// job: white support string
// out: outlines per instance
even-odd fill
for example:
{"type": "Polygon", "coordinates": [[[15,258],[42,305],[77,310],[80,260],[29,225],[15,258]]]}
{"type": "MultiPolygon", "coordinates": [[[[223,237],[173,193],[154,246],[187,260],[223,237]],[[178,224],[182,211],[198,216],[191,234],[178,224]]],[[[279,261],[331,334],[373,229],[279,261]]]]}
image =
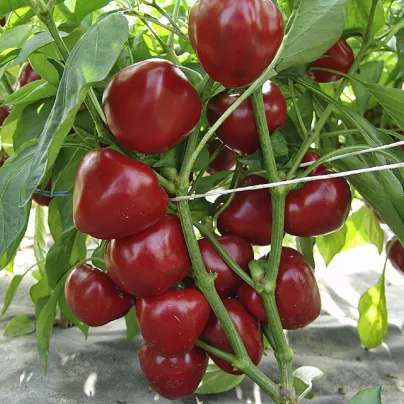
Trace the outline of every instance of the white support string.
{"type": "Polygon", "coordinates": [[[170,201],[175,202],[186,200],[193,200],[208,197],[226,195],[234,193],[244,192],[271,188],[288,185],[310,182],[335,178],[346,177],[366,173],[390,170],[404,167],[404,162],[400,163],[391,164],[360,169],[337,173],[300,178],[293,179],[291,180],[251,186],[233,189],[210,192],[209,193],[175,197],[170,199],[170,201]]]}

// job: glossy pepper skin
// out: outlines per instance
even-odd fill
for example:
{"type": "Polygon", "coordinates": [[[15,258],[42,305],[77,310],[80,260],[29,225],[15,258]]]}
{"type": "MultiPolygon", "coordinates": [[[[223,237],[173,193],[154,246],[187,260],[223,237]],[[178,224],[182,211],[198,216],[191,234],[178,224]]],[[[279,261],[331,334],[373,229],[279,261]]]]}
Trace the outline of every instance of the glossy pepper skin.
{"type": "MultiPolygon", "coordinates": [[[[258,131],[256,126],[252,104],[250,99],[247,99],[226,119],[216,132],[217,136],[221,139],[223,143],[231,149],[239,153],[254,154],[260,147],[260,141],[258,131]]],[[[264,86],[263,95],[265,113],[269,131],[272,134],[276,129],[284,126],[287,118],[287,105],[284,97],[278,86],[274,82],[269,82],[264,86]]],[[[207,109],[207,114],[208,120],[211,126],[215,124],[222,115],[239,99],[240,95],[236,94],[231,94],[223,92],[218,94],[209,101],[207,109]]]]}
{"type": "MultiPolygon", "coordinates": [[[[303,163],[311,163],[317,161],[320,157],[321,156],[317,153],[312,151],[307,153],[306,154],[303,159],[303,163]]],[[[326,168],[325,166],[321,164],[313,170],[311,171],[309,175],[314,175],[327,169],[326,168]]],[[[306,166],[305,169],[307,168],[306,166]]]]}
{"type": "Polygon", "coordinates": [[[143,372],[153,389],[163,397],[170,400],[175,400],[183,398],[193,394],[198,387],[206,371],[208,364],[208,357],[204,350],[197,347],[193,348],[190,352],[171,358],[167,358],[154,353],[144,342],[140,345],[139,352],[139,362],[143,372]]]}
{"type": "MultiPolygon", "coordinates": [[[[343,36],[325,53],[324,57],[321,58],[312,63],[312,67],[325,68],[335,70],[344,73],[348,72],[354,60],[354,52],[343,36]]],[[[309,70],[308,75],[317,82],[321,83],[334,82],[339,80],[343,77],[335,73],[317,70],[309,70]]]]}
{"type": "MultiPolygon", "coordinates": [[[[235,166],[236,162],[236,158],[234,152],[225,146],[224,146],[217,156],[210,164],[207,170],[208,174],[213,174],[217,172],[225,171],[230,170],[235,166]]],[[[215,151],[221,146],[222,142],[219,140],[215,140],[208,145],[208,151],[211,156],[215,151]]]]}
{"type": "MultiPolygon", "coordinates": [[[[242,280],[226,263],[212,245],[207,239],[199,239],[198,243],[205,266],[207,271],[217,274],[215,281],[215,287],[220,297],[225,298],[233,295],[241,284],[242,280]]],[[[245,240],[237,236],[227,236],[218,237],[217,240],[231,257],[244,271],[248,272],[248,263],[254,259],[254,252],[252,246],[245,240]]]]}
{"type": "Polygon", "coordinates": [[[21,67],[15,85],[15,91],[34,81],[40,80],[41,76],[33,70],[33,69],[30,63],[26,62],[21,67]]]}
{"type": "MultiPolygon", "coordinates": [[[[218,228],[221,234],[226,235],[235,235],[245,239],[245,240],[254,245],[268,245],[271,243],[272,227],[272,206],[269,190],[263,190],[247,191],[236,194],[230,204],[220,215],[218,219],[218,228]]],[[[242,187],[269,183],[265,178],[256,175],[252,175],[245,178],[240,185],[242,187]]]]}
{"type": "MultiPolygon", "coordinates": [[[[283,247],[275,292],[276,302],[282,325],[284,329],[291,330],[305,327],[316,319],[319,315],[321,311],[321,299],[317,283],[312,269],[304,257],[297,251],[291,248],[283,247]]],[[[238,298],[252,315],[262,321],[267,323],[267,318],[261,297],[248,285],[248,284],[244,283],[238,290],[238,298]]]]}
{"type": "Polygon", "coordinates": [[[389,259],[394,268],[402,274],[404,274],[404,247],[402,246],[400,241],[395,237],[394,236],[387,244],[387,252],[391,245],[391,247],[389,257],[389,259]]]}
{"type": "MultiPolygon", "coordinates": [[[[53,197],[42,195],[35,192],[34,192],[33,196],[33,200],[37,203],[42,206],[49,206],[50,202],[52,201],[53,197]]],[[[46,186],[43,190],[48,191],[50,192],[52,189],[52,182],[53,181],[49,180],[46,186]]],[[[39,186],[38,190],[42,190],[39,186]]]]}
{"type": "Polygon", "coordinates": [[[160,59],[150,59],[127,67],[116,74],[109,83],[103,95],[103,108],[108,125],[114,135],[120,143],[132,150],[147,154],[164,152],[174,147],[187,137],[197,124],[201,114],[201,104],[198,94],[181,70],[170,62],[160,59]]]}
{"type": "MultiPolygon", "coordinates": [[[[262,357],[264,348],[263,338],[259,321],[253,318],[242,304],[236,299],[224,299],[223,302],[241,337],[248,353],[253,363],[258,365],[262,357]]],[[[201,339],[206,341],[212,345],[230,353],[234,353],[230,343],[216,315],[212,314],[206,327],[201,337],[201,339]]],[[[236,375],[240,375],[242,373],[232,367],[234,366],[212,354],[208,354],[219,368],[228,373],[236,375]]]]}
{"type": "MultiPolygon", "coordinates": [[[[285,219],[285,229],[286,233],[296,236],[305,237],[318,236],[330,233],[339,229],[343,226],[349,214],[352,196],[349,185],[344,178],[333,178],[306,183],[299,188],[290,192],[286,198],[285,219]]],[[[325,170],[316,173],[315,175],[324,175],[332,173],[333,171],[325,170]]]]}
{"type": "Polygon", "coordinates": [[[141,232],[156,223],[164,217],[168,206],[168,197],[164,189],[159,185],[157,177],[151,168],[141,162],[132,160],[115,151],[108,149],[95,149],[86,154],[79,166],[75,180],[73,194],[73,217],[76,228],[80,231],[96,238],[106,240],[124,237],[141,232]]]}
{"type": "Polygon", "coordinates": [[[6,119],[10,113],[10,107],[8,106],[4,106],[0,107],[0,127],[1,127],[6,119]]]}
{"type": "Polygon", "coordinates": [[[156,297],[139,298],[136,303],[136,312],[140,330],[146,343],[154,353],[167,357],[172,357],[181,355],[192,350],[195,345],[197,340],[205,327],[210,316],[211,310],[208,302],[202,293],[196,289],[186,289],[182,290],[169,290],[164,295],[156,297]]]}
{"type": "Polygon", "coordinates": [[[67,303],[75,316],[86,324],[92,327],[96,327],[104,325],[112,321],[125,316],[133,305],[133,300],[131,296],[122,292],[104,272],[87,264],[81,264],[73,269],[66,280],[65,287],[65,296],[67,303]]]}
{"type": "Polygon", "coordinates": [[[284,22],[281,14],[275,5],[270,0],[198,0],[190,10],[189,23],[189,35],[191,42],[202,65],[205,70],[213,80],[217,81],[227,88],[236,88],[248,85],[260,76],[263,71],[270,65],[282,41],[284,32],[284,22]]]}
{"type": "Polygon", "coordinates": [[[169,215],[141,233],[124,238],[112,240],[108,245],[105,254],[105,262],[108,273],[117,285],[123,290],[138,297],[146,297],[162,295],[171,287],[186,277],[191,267],[191,263],[179,219],[174,215],[169,215]]]}

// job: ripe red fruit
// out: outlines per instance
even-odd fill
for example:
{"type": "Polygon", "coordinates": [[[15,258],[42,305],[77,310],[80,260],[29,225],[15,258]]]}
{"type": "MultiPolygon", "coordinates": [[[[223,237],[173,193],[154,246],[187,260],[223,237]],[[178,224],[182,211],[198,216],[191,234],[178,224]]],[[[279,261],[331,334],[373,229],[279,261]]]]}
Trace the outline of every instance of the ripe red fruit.
{"type": "Polygon", "coordinates": [[[399,240],[395,237],[388,241],[386,248],[388,252],[390,247],[391,247],[389,257],[389,259],[391,263],[395,269],[403,274],[404,274],[404,248],[399,240]]]}
{"type": "MultiPolygon", "coordinates": [[[[291,248],[283,247],[275,293],[277,306],[283,328],[289,330],[303,328],[315,320],[319,315],[321,311],[321,299],[317,283],[312,269],[304,257],[297,251],[291,248]]],[[[250,313],[261,321],[267,322],[267,318],[261,297],[247,284],[244,283],[238,290],[238,298],[245,306],[250,313]]]]}
{"type": "MultiPolygon", "coordinates": [[[[207,239],[200,239],[198,242],[204,263],[207,271],[217,274],[217,278],[215,280],[215,287],[219,295],[223,298],[233,295],[241,284],[242,280],[226,263],[212,245],[207,239]]],[[[244,271],[248,272],[248,263],[254,259],[254,252],[252,246],[246,241],[239,237],[230,235],[226,236],[218,237],[217,240],[231,257],[244,271]]]]}
{"type": "MultiPolygon", "coordinates": [[[[320,155],[318,153],[314,152],[307,152],[303,159],[303,163],[311,163],[317,161],[320,157],[320,155]]],[[[326,168],[325,166],[321,164],[321,165],[312,170],[309,175],[314,175],[327,169],[326,168]]]]}
{"type": "Polygon", "coordinates": [[[186,289],[182,290],[169,290],[164,295],[156,297],[139,298],[136,303],[136,312],[140,330],[147,345],[157,354],[167,357],[172,357],[180,355],[190,351],[195,345],[199,337],[206,325],[210,315],[211,311],[209,304],[204,295],[198,289],[186,289]]]}
{"type": "Polygon", "coordinates": [[[139,297],[144,297],[162,295],[171,287],[186,277],[191,267],[191,263],[179,219],[174,215],[168,215],[157,223],[140,233],[124,238],[113,240],[109,243],[105,253],[105,262],[108,273],[114,281],[122,290],[139,297]]]}
{"type": "MultiPolygon", "coordinates": [[[[350,188],[347,182],[344,178],[334,178],[305,183],[299,188],[290,192],[286,198],[285,221],[285,232],[291,235],[303,237],[320,236],[340,229],[344,224],[349,214],[352,198],[350,188]]],[[[323,170],[314,175],[324,175],[332,173],[332,171],[323,170]]]]}
{"type": "Polygon", "coordinates": [[[15,83],[15,91],[34,81],[40,80],[41,76],[33,70],[33,69],[30,63],[27,62],[22,65],[20,69],[19,74],[15,83]]]}
{"type": "Polygon", "coordinates": [[[115,151],[108,149],[98,149],[88,152],[81,162],[76,175],[73,194],[73,214],[74,222],[78,230],[97,238],[106,240],[123,237],[138,233],[153,225],[165,216],[168,204],[168,197],[164,189],[159,185],[157,177],[151,168],[141,162],[132,160],[115,151]]]}
{"type": "MultiPolygon", "coordinates": [[[[42,206],[49,206],[50,202],[52,201],[53,197],[43,195],[36,192],[34,192],[33,196],[33,200],[37,203],[42,206]]],[[[51,192],[52,188],[52,182],[53,181],[49,180],[45,188],[43,189],[40,187],[37,188],[37,190],[42,191],[44,190],[45,191],[51,192]]]]}
{"type": "Polygon", "coordinates": [[[189,23],[189,35],[191,42],[202,65],[205,70],[213,80],[217,81],[227,88],[235,88],[245,86],[259,77],[272,61],[282,41],[284,32],[284,22],[281,14],[275,5],[270,0],[198,0],[190,10],[189,23]]]}
{"type": "Polygon", "coordinates": [[[183,398],[193,394],[198,387],[206,371],[208,364],[208,357],[202,349],[195,347],[189,352],[172,358],[168,358],[155,354],[144,342],[140,345],[139,352],[139,362],[145,376],[155,391],[164,397],[171,400],[175,400],[183,398]]]}
{"type": "MultiPolygon", "coordinates": [[[[236,194],[230,204],[220,215],[218,219],[218,228],[221,234],[226,235],[236,235],[255,245],[268,245],[271,243],[272,227],[272,205],[269,190],[260,190],[241,192],[236,194]]],[[[243,187],[269,183],[264,178],[256,175],[252,175],[245,178],[239,186],[243,187]]]]}
{"type": "MultiPolygon", "coordinates": [[[[262,357],[264,348],[263,339],[261,329],[259,322],[250,315],[242,304],[237,299],[225,299],[223,302],[241,336],[246,349],[253,363],[257,365],[260,361],[262,357]]],[[[216,315],[212,314],[201,338],[211,344],[229,353],[234,353],[234,352],[216,315]]],[[[228,373],[238,375],[242,373],[234,369],[233,365],[223,360],[212,354],[208,354],[218,367],[228,373]]]]}
{"type": "MultiPolygon", "coordinates": [[[[256,126],[252,104],[250,99],[247,99],[226,119],[216,132],[217,136],[223,141],[223,143],[233,150],[241,153],[252,154],[256,152],[260,147],[260,141],[258,131],[256,126]]],[[[287,118],[287,105],[284,96],[276,84],[272,82],[268,82],[268,86],[264,85],[263,96],[266,116],[269,132],[273,133],[276,129],[284,126],[287,118]]],[[[215,124],[220,117],[237,101],[240,95],[236,94],[229,94],[223,91],[211,99],[208,104],[207,111],[207,115],[210,125],[215,124]]]]}
{"type": "MultiPolygon", "coordinates": [[[[208,173],[213,174],[217,172],[231,170],[235,166],[236,162],[236,158],[234,152],[225,146],[224,146],[215,159],[211,162],[207,171],[208,173]]],[[[219,140],[215,140],[208,145],[208,151],[211,156],[214,152],[223,144],[219,140]]]]}
{"type": "MultiPolygon", "coordinates": [[[[344,37],[341,37],[325,54],[323,57],[313,62],[312,67],[332,69],[344,73],[348,72],[354,60],[354,54],[352,49],[346,41],[344,37]]],[[[332,82],[337,81],[343,77],[335,73],[310,69],[308,75],[317,82],[322,83],[332,82]]]]}
{"type": "Polygon", "coordinates": [[[76,317],[89,326],[96,327],[104,325],[112,321],[125,316],[133,305],[133,300],[131,296],[120,291],[107,274],[87,264],[81,264],[73,269],[66,280],[65,287],[65,298],[71,310],[76,317]]]}
{"type": "Polygon", "coordinates": [[[1,127],[6,119],[10,113],[10,107],[8,106],[4,106],[0,107],[0,127],[1,127]]]}
{"type": "Polygon", "coordinates": [[[124,146],[142,153],[159,153],[169,150],[185,139],[198,123],[201,113],[201,104],[198,94],[181,70],[170,62],[160,59],[150,59],[127,67],[116,74],[109,83],[103,95],[103,108],[108,125],[114,135],[124,146]]]}

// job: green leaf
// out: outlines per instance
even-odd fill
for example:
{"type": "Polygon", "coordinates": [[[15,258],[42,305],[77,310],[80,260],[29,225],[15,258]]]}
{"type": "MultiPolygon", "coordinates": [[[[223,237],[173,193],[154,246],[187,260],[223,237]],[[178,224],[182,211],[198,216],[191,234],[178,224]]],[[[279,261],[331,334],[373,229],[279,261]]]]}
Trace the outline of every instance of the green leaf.
{"type": "Polygon", "coordinates": [[[138,334],[140,330],[139,327],[137,320],[135,307],[133,306],[126,316],[125,315],[125,319],[127,330],[127,340],[130,341],[134,339],[138,334]]]}
{"type": "Polygon", "coordinates": [[[2,0],[0,3],[0,15],[2,15],[2,16],[11,11],[13,11],[17,9],[26,5],[26,4],[25,0],[2,0]]]}
{"type": "Polygon", "coordinates": [[[4,331],[4,336],[9,337],[16,337],[26,335],[35,332],[35,321],[28,318],[28,317],[21,315],[12,318],[8,323],[4,331]]]}
{"type": "MultiPolygon", "coordinates": [[[[364,64],[359,67],[359,72],[354,76],[363,82],[375,84],[379,82],[383,69],[384,65],[384,61],[375,61],[364,64]]],[[[366,89],[366,87],[357,81],[353,80],[352,85],[356,98],[356,102],[358,106],[360,113],[363,115],[366,110],[369,101],[370,95],[366,89]]]]}
{"type": "MultiPolygon", "coordinates": [[[[20,48],[25,42],[32,31],[32,27],[29,25],[21,25],[5,30],[0,37],[0,53],[8,49],[20,48]]],[[[1,12],[0,15],[4,15],[1,12]]],[[[1,10],[1,5],[0,8],[1,10]]]]}
{"type": "Polygon", "coordinates": [[[374,97],[397,123],[404,131],[404,91],[400,89],[395,88],[391,88],[374,84],[367,84],[366,87],[370,94],[374,97]]]}
{"type": "Polygon", "coordinates": [[[382,390],[382,386],[378,386],[378,387],[366,389],[359,392],[351,399],[350,404],[382,404],[382,395],[381,397],[382,390]]]}
{"type": "Polygon", "coordinates": [[[75,228],[65,233],[62,233],[60,237],[56,241],[54,245],[50,248],[46,258],[46,262],[45,269],[49,284],[49,285],[53,290],[55,288],[59,281],[67,271],[79,261],[85,259],[85,243],[86,235],[79,233],[75,228]]]}
{"type": "Polygon", "coordinates": [[[200,179],[197,184],[196,189],[195,188],[196,193],[201,194],[208,192],[208,191],[213,189],[223,182],[225,180],[231,175],[233,174],[233,171],[222,171],[206,176],[200,179]]]}
{"type": "Polygon", "coordinates": [[[30,290],[30,296],[33,303],[35,304],[41,299],[50,295],[51,291],[49,287],[47,279],[45,277],[40,279],[37,283],[32,286],[30,290]]]}
{"type": "Polygon", "coordinates": [[[105,79],[113,66],[127,38],[128,32],[128,23],[125,17],[120,13],[115,13],[98,20],[80,39],[69,56],[58,90],[55,103],[40,138],[30,174],[28,180],[25,195],[25,201],[43,179],[45,173],[54,163],[66,136],[72,126],[77,111],[84,99],[90,85],[105,79]]]}
{"type": "Polygon", "coordinates": [[[232,389],[238,386],[244,379],[245,375],[232,375],[227,373],[223,371],[213,364],[209,364],[206,372],[195,394],[218,394],[223,393],[232,389]]]}
{"type": "Polygon", "coordinates": [[[25,275],[29,272],[30,268],[22,275],[14,275],[7,290],[4,299],[3,307],[1,312],[0,314],[0,318],[5,314],[9,307],[21,282],[25,275]]]}
{"type": "Polygon", "coordinates": [[[344,28],[346,12],[346,0],[296,0],[292,15],[289,20],[287,28],[287,33],[284,39],[284,49],[281,55],[281,58],[276,70],[279,71],[295,66],[311,62],[322,56],[340,37],[344,28]]]}
{"type": "Polygon", "coordinates": [[[30,167],[36,148],[35,144],[27,147],[11,157],[2,168],[0,172],[0,254],[2,266],[6,265],[13,257],[24,234],[27,226],[31,203],[28,203],[24,206],[20,207],[20,195],[25,186],[25,180],[29,174],[30,167]]]}
{"type": "Polygon", "coordinates": [[[105,250],[107,245],[107,241],[103,240],[100,244],[94,251],[92,255],[92,263],[95,267],[99,268],[103,271],[105,272],[106,270],[104,259],[105,250]]]}
{"type": "Polygon", "coordinates": [[[339,253],[340,253],[345,245],[348,231],[348,230],[345,224],[341,229],[335,232],[322,236],[316,238],[317,246],[325,262],[326,266],[328,266],[334,257],[339,253]]]}
{"type": "Polygon", "coordinates": [[[46,239],[46,229],[45,225],[46,221],[46,211],[44,207],[40,205],[37,205],[35,215],[35,223],[34,246],[34,253],[38,267],[39,271],[43,276],[45,273],[45,262],[47,250],[46,239]]]}
{"type": "Polygon", "coordinates": [[[51,201],[51,202],[48,209],[48,224],[53,240],[55,241],[61,237],[61,234],[63,230],[61,220],[60,214],[57,201],[62,198],[56,198],[51,201]]]}
{"type": "Polygon", "coordinates": [[[314,270],[315,268],[315,262],[313,254],[313,250],[316,243],[316,239],[312,237],[297,237],[296,239],[297,247],[298,251],[303,254],[303,255],[309,263],[314,270]]]}
{"type": "Polygon", "coordinates": [[[32,104],[33,103],[41,100],[44,98],[52,97],[56,94],[57,88],[44,80],[36,80],[36,81],[29,83],[7,97],[4,103],[8,105],[32,104]]]}
{"type": "MultiPolygon", "coordinates": [[[[304,124],[307,130],[310,130],[313,119],[313,103],[312,96],[310,91],[306,90],[303,94],[297,101],[297,107],[299,111],[304,124]]],[[[289,116],[294,122],[297,127],[300,127],[295,109],[293,106],[289,111],[289,116]]]]}
{"type": "MultiPolygon", "coordinates": [[[[366,0],[348,0],[348,13],[346,21],[345,29],[349,29],[366,28],[368,25],[372,1],[366,0]]],[[[373,31],[376,32],[383,27],[385,23],[384,8],[382,2],[378,1],[375,15],[373,25],[373,31]]]]}
{"type": "Polygon", "coordinates": [[[401,29],[396,36],[397,42],[397,50],[400,58],[404,58],[404,29],[401,29]]]}
{"type": "Polygon", "coordinates": [[[210,202],[203,198],[199,198],[194,200],[189,203],[192,214],[192,216],[195,220],[200,221],[207,217],[211,217],[213,216],[215,211],[214,208],[214,204],[210,202]]]}
{"type": "Polygon", "coordinates": [[[384,233],[376,216],[372,210],[362,207],[361,209],[350,216],[346,222],[347,233],[346,236],[346,242],[342,250],[347,250],[358,247],[367,243],[373,243],[377,248],[380,255],[383,250],[384,242],[384,233]]]}
{"type": "MultiPolygon", "coordinates": [[[[22,63],[22,62],[26,61],[29,56],[37,50],[48,44],[53,43],[53,39],[51,35],[48,31],[44,31],[36,34],[25,42],[18,56],[8,67],[12,67],[22,63]]],[[[59,32],[59,35],[63,38],[69,34],[63,32],[59,32]]]]}
{"type": "Polygon", "coordinates": [[[295,370],[293,373],[294,380],[293,380],[295,388],[300,395],[299,399],[304,398],[302,397],[308,398],[312,398],[313,394],[311,392],[313,385],[313,381],[319,380],[323,378],[324,374],[321,370],[315,367],[309,366],[304,366],[295,370]]]}
{"type": "Polygon", "coordinates": [[[38,300],[36,308],[37,319],[36,328],[36,333],[38,345],[38,349],[44,370],[45,375],[47,370],[50,337],[56,315],[57,303],[62,293],[66,279],[68,274],[65,274],[53,291],[49,299],[45,298],[38,300]]]}
{"type": "Polygon", "coordinates": [[[74,13],[76,16],[79,23],[82,21],[85,16],[94,11],[103,7],[108,4],[110,0],[90,0],[92,1],[84,0],[77,0],[75,8],[74,13]]]}
{"type": "Polygon", "coordinates": [[[382,275],[377,284],[366,291],[360,299],[358,307],[359,314],[358,331],[361,342],[367,349],[372,349],[382,344],[384,338],[388,332],[388,313],[386,304],[385,287],[385,267],[382,274],[382,275]]]}
{"type": "Polygon", "coordinates": [[[30,56],[30,62],[34,70],[45,80],[56,88],[58,87],[60,81],[60,77],[61,77],[63,73],[63,69],[58,62],[55,61],[46,55],[41,53],[36,53],[30,56]]]}

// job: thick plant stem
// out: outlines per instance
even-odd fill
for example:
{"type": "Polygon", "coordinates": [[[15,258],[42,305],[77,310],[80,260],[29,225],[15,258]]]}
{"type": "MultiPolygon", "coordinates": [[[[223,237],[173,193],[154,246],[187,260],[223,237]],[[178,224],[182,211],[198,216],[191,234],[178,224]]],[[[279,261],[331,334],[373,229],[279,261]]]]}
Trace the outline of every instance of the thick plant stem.
{"type": "MultiPolygon", "coordinates": [[[[282,243],[284,235],[284,224],[286,191],[284,187],[271,188],[272,204],[272,231],[271,252],[264,280],[264,288],[261,295],[269,322],[271,325],[272,342],[275,348],[275,355],[279,364],[281,384],[290,392],[288,403],[296,403],[293,381],[292,369],[293,351],[289,346],[282,328],[281,322],[277,308],[275,297],[276,284],[282,249],[282,243]]],[[[277,169],[265,115],[265,112],[261,89],[258,89],[252,96],[252,103],[257,127],[260,138],[261,146],[268,178],[272,183],[280,180],[277,169]]]]}
{"type": "Polygon", "coordinates": [[[204,225],[198,223],[194,223],[194,226],[197,227],[201,234],[212,244],[215,249],[223,259],[236,274],[245,282],[255,289],[255,283],[247,273],[232,259],[217,239],[215,234],[204,225]]]}
{"type": "Polygon", "coordinates": [[[278,387],[269,379],[254,365],[249,357],[242,340],[235,325],[225,307],[214,286],[214,277],[206,271],[194,232],[191,213],[187,200],[178,202],[180,218],[189,253],[192,261],[194,272],[197,278],[198,286],[207,299],[212,309],[218,318],[231,344],[235,354],[232,364],[238,369],[244,373],[256,383],[273,399],[275,403],[279,403],[279,394],[278,387]]]}
{"type": "MultiPolygon", "coordinates": [[[[292,161],[292,166],[287,175],[287,179],[291,179],[295,174],[304,156],[307,152],[312,142],[319,136],[321,131],[326,123],[334,107],[330,102],[327,106],[316,125],[314,131],[306,138],[297,154],[292,161]]],[[[370,12],[368,25],[363,40],[362,45],[357,56],[347,74],[347,76],[353,76],[365,56],[372,38],[373,23],[378,1],[379,0],[373,0],[370,12]]],[[[345,88],[349,81],[349,77],[344,77],[338,87],[334,95],[334,100],[339,100],[345,88]]]]}

